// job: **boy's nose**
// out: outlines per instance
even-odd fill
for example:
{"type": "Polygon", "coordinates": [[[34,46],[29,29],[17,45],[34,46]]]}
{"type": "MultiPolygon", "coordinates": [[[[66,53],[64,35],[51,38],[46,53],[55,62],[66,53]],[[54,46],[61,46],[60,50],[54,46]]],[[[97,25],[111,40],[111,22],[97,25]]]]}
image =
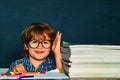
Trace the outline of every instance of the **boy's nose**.
{"type": "Polygon", "coordinates": [[[37,48],[43,48],[42,44],[40,43],[37,48]]]}

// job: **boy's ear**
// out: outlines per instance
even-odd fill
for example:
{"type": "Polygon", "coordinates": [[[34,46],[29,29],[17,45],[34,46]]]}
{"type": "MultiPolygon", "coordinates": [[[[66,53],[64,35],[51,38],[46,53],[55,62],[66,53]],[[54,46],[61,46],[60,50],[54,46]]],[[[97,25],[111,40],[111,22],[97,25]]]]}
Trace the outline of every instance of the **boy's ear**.
{"type": "Polygon", "coordinates": [[[24,49],[27,50],[28,50],[28,46],[25,44],[24,45],[24,49]]]}

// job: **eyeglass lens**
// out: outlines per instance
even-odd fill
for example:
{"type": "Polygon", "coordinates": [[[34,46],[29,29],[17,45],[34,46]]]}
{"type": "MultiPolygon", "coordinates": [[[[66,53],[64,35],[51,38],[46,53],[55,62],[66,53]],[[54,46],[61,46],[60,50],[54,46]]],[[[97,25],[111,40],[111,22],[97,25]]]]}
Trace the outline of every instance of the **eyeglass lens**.
{"type": "Polygon", "coordinates": [[[43,45],[41,46],[45,48],[50,48],[51,44],[51,41],[49,40],[41,41],[35,40],[31,40],[29,44],[31,48],[36,48],[40,45],[39,44],[43,45]]]}

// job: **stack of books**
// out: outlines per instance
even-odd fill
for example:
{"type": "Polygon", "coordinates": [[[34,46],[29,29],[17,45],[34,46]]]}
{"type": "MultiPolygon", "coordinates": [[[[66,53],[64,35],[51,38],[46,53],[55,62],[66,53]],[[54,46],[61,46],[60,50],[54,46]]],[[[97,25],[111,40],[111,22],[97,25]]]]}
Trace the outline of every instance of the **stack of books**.
{"type": "Polygon", "coordinates": [[[73,63],[70,63],[71,67],[69,69],[69,76],[72,77],[84,77],[86,78],[93,77],[91,78],[96,77],[98,78],[103,77],[115,77],[120,78],[120,46],[118,45],[71,45],[69,46],[71,50],[71,56],[69,60],[73,63]]]}
{"type": "Polygon", "coordinates": [[[61,48],[63,59],[62,58],[63,65],[65,72],[66,75],[69,76],[69,68],[71,67],[70,63],[71,63],[70,59],[71,55],[71,49],[67,46],[63,46],[65,47],[61,47],[61,48]]]}

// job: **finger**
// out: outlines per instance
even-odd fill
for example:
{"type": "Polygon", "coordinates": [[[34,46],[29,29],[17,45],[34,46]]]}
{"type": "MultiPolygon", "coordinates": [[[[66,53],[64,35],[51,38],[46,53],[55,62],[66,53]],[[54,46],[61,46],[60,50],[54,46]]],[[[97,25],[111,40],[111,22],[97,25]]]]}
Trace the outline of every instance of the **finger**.
{"type": "Polygon", "coordinates": [[[17,64],[13,69],[13,70],[16,74],[19,73],[24,73],[25,71],[25,69],[23,65],[21,64],[17,64]]]}
{"type": "Polygon", "coordinates": [[[16,69],[16,74],[21,73],[22,73],[20,68],[18,66],[16,69]]]}
{"type": "Polygon", "coordinates": [[[18,72],[16,68],[13,68],[12,72],[15,73],[17,73],[18,72]]]}
{"type": "Polygon", "coordinates": [[[56,38],[57,38],[56,41],[56,45],[59,46],[60,46],[62,33],[58,32],[56,38]]]}
{"type": "Polygon", "coordinates": [[[58,38],[58,43],[62,42],[61,41],[61,39],[62,33],[58,33],[57,40],[58,38]]]}
{"type": "Polygon", "coordinates": [[[57,32],[54,42],[55,44],[58,40],[59,32],[57,32]]]}
{"type": "Polygon", "coordinates": [[[15,74],[21,73],[18,68],[14,67],[12,71],[14,75],[15,74]]]}
{"type": "Polygon", "coordinates": [[[57,41],[58,31],[55,37],[55,41],[54,39],[53,46],[52,47],[54,48],[57,41]]]}
{"type": "Polygon", "coordinates": [[[23,65],[21,64],[18,65],[19,71],[19,72],[23,73],[26,72],[26,71],[23,65]]]}
{"type": "Polygon", "coordinates": [[[22,64],[21,68],[20,68],[22,73],[25,73],[26,71],[23,65],[22,64]]]}

